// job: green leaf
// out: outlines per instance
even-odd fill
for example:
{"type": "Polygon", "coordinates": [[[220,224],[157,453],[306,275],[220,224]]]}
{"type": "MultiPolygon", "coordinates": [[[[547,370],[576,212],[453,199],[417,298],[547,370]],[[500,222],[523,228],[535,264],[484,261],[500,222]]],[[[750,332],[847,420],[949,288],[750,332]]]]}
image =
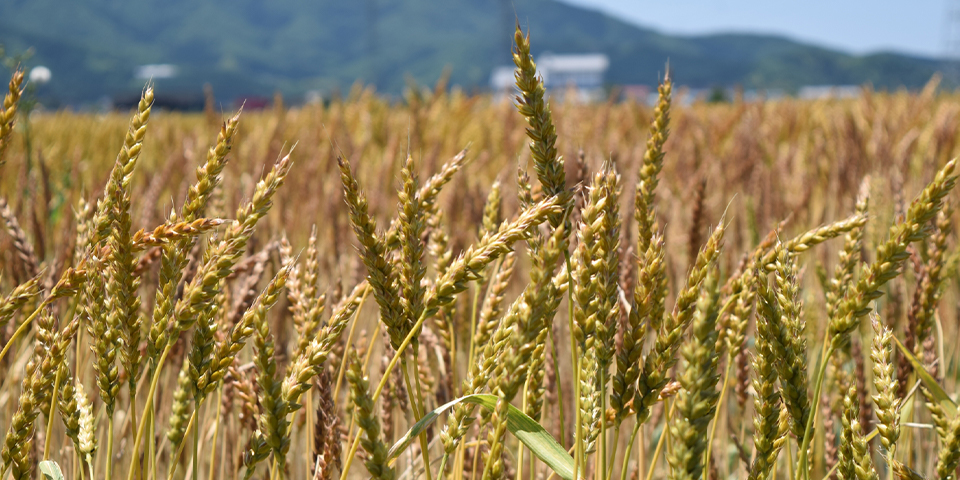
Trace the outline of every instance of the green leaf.
{"type": "MultiPolygon", "coordinates": [[[[574,461],[564,448],[537,422],[510,404],[507,419],[507,429],[537,457],[546,464],[564,480],[573,480],[574,461]]],[[[486,394],[475,394],[466,396],[456,399],[425,414],[423,418],[418,422],[391,448],[388,454],[391,459],[396,458],[408,445],[415,438],[437,419],[443,412],[462,402],[478,405],[491,411],[495,409],[498,398],[494,395],[486,394]]]]}
{"type": "Polygon", "coordinates": [[[39,470],[43,476],[44,480],[65,480],[61,470],[59,466],[56,462],[52,461],[42,461],[39,465],[39,470]]]}
{"type": "Polygon", "coordinates": [[[931,394],[945,409],[951,416],[956,416],[958,412],[957,404],[953,401],[934,378],[929,373],[921,362],[894,336],[893,338],[897,345],[901,353],[909,362],[912,366],[914,371],[918,376],[923,385],[931,394]]]}

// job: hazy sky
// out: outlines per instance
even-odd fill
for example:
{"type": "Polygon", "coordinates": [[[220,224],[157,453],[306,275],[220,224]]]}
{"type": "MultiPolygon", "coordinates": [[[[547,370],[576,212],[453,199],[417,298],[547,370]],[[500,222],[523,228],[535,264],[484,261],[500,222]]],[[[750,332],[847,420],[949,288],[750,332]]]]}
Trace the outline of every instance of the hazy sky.
{"type": "MultiPolygon", "coordinates": [[[[667,33],[695,34],[737,31],[781,34],[792,38],[857,53],[888,50],[932,56],[943,56],[947,51],[948,25],[946,12],[960,10],[960,0],[817,0],[795,1],[771,0],[676,0],[672,1],[630,0],[561,0],[568,3],[591,7],[638,24],[655,28],[667,33]]],[[[960,50],[960,41],[956,41],[955,51],[960,50]]],[[[957,21],[957,32],[960,37],[960,20],[957,21]]]]}

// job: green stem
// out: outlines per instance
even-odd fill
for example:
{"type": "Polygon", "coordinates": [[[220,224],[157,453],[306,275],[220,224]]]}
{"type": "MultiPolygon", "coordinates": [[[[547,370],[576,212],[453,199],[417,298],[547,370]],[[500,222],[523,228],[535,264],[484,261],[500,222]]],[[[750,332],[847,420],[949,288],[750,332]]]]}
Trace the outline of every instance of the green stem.
{"type": "Polygon", "coordinates": [[[62,369],[58,368],[53,387],[53,391],[51,395],[51,404],[48,413],[47,418],[46,435],[44,444],[43,457],[44,461],[49,460],[50,446],[52,438],[53,421],[56,412],[58,392],[62,369]]]}
{"type": "MultiPolygon", "coordinates": [[[[173,480],[179,461],[187,442],[181,441],[178,447],[175,456],[170,460],[171,465],[168,474],[167,480],[173,480]]],[[[197,411],[194,410],[185,429],[188,431],[195,426],[197,415],[197,411]]],[[[105,478],[109,480],[109,476],[105,478]]]]}
{"type": "MultiPolygon", "coordinates": [[[[129,385],[130,391],[130,410],[129,414],[132,424],[131,423],[132,429],[131,431],[135,433],[138,429],[137,420],[138,419],[136,406],[137,400],[137,395],[136,380],[131,378],[129,385]]],[[[136,469],[136,480],[140,480],[142,473],[141,469],[136,469]]]]}
{"type": "Polygon", "coordinates": [[[444,452],[442,456],[438,471],[438,480],[444,478],[445,474],[446,463],[447,463],[449,457],[448,453],[444,452]]]}
{"type": "MultiPolygon", "coordinates": [[[[597,467],[597,472],[601,480],[607,480],[607,466],[603,463],[606,459],[608,446],[607,442],[606,413],[606,390],[607,378],[609,370],[609,366],[601,365],[600,376],[601,417],[600,422],[600,442],[598,455],[596,460],[598,464],[597,467]]],[[[612,465],[612,461],[609,463],[612,465]]]]}
{"type": "MultiPolygon", "coordinates": [[[[305,401],[305,423],[303,430],[307,432],[315,432],[315,422],[314,415],[316,411],[313,404],[313,384],[304,395],[305,401]]],[[[307,472],[313,472],[314,461],[313,454],[315,451],[314,435],[307,434],[307,448],[306,453],[307,472]]],[[[219,425],[219,413],[220,407],[218,401],[217,416],[218,423],[215,428],[214,435],[214,448],[217,432],[219,425]]],[[[211,464],[210,472],[212,474],[213,468],[211,464]]],[[[353,344],[348,341],[347,345],[353,344]]],[[[212,452],[211,459],[214,455],[212,452]]],[[[208,478],[212,480],[212,476],[208,478]]]]}
{"type": "MultiPolygon", "coordinates": [[[[163,365],[172,347],[169,343],[157,361],[151,381],[144,412],[144,416],[153,411],[153,407],[156,391],[163,365]]],[[[136,471],[139,470],[139,453],[145,429],[146,422],[144,422],[145,418],[141,418],[136,434],[132,451],[132,459],[128,474],[128,480],[135,480],[136,471]]]]}
{"type": "MultiPolygon", "coordinates": [[[[422,327],[428,317],[427,316],[428,310],[424,309],[417,321],[411,328],[408,334],[404,339],[396,350],[391,360],[382,373],[381,378],[371,399],[372,403],[376,403],[386,385],[393,370],[401,359],[404,352],[413,340],[417,331],[422,327]]],[[[351,446],[347,462],[344,467],[341,473],[341,480],[346,480],[353,458],[359,446],[361,436],[359,430],[351,446]]]]}
{"type": "MultiPolygon", "coordinates": [[[[639,431],[643,424],[638,420],[635,425],[625,450],[623,458],[620,480],[626,480],[627,471],[630,455],[632,452],[633,446],[639,431]]],[[[642,444],[640,448],[643,448],[642,444]]],[[[637,468],[640,468],[639,464],[637,468]]]]}
{"type": "MultiPolygon", "coordinates": [[[[458,351],[457,343],[458,341],[458,337],[453,320],[448,323],[448,335],[450,339],[450,351],[448,352],[450,360],[450,363],[447,374],[451,376],[451,380],[450,385],[455,387],[455,386],[460,385],[458,372],[456,366],[458,351]]],[[[438,473],[438,479],[440,476],[438,473]]]]}
{"type": "Polygon", "coordinates": [[[896,462],[895,456],[896,452],[896,443],[894,443],[888,451],[886,456],[884,457],[886,461],[887,465],[887,480],[893,480],[894,474],[894,466],[896,462]]]}
{"type": "Polygon", "coordinates": [[[453,456],[453,464],[452,468],[453,472],[453,480],[465,480],[467,473],[464,467],[464,455],[466,442],[461,442],[458,446],[458,450],[453,456]]]}
{"type": "MultiPolygon", "coordinates": [[[[368,373],[371,356],[374,349],[371,347],[378,337],[380,339],[380,333],[382,325],[382,322],[377,322],[373,333],[370,337],[368,344],[367,352],[363,362],[363,371],[368,373]]],[[[334,401],[336,402],[338,398],[334,397],[334,401]]]]}
{"type": "Polygon", "coordinates": [[[794,466],[792,450],[789,443],[785,443],[787,458],[787,462],[788,478],[794,479],[795,477],[796,471],[794,470],[794,466]]]}
{"type": "MultiPolygon", "coordinates": [[[[477,470],[480,463],[479,461],[474,461],[472,467],[470,480],[477,480],[477,470]]],[[[479,459],[481,454],[480,450],[480,446],[478,442],[478,444],[475,448],[475,454],[474,458],[479,459]]]]}
{"type": "Polygon", "coordinates": [[[477,320],[477,314],[479,298],[482,288],[481,286],[475,284],[475,288],[471,307],[470,336],[471,342],[468,357],[468,369],[474,363],[476,347],[474,340],[476,336],[477,320]]]}
{"type": "MultiPolygon", "coordinates": [[[[195,480],[199,480],[199,446],[200,428],[198,421],[194,429],[193,436],[193,455],[192,478],[195,480]]],[[[204,399],[202,396],[196,399],[195,410],[193,416],[197,416],[203,403],[204,399]]]]}
{"type": "MultiPolygon", "coordinates": [[[[476,333],[477,314],[478,312],[480,294],[483,289],[480,285],[475,284],[474,296],[472,300],[469,344],[467,365],[468,373],[474,361],[476,353],[476,345],[474,341],[476,333]]],[[[450,355],[452,362],[456,363],[457,345],[456,336],[454,326],[450,321],[449,329],[449,333],[451,340],[451,350],[450,355]]],[[[445,474],[446,465],[449,460],[450,454],[445,451],[442,456],[438,472],[438,478],[442,478],[445,474]]],[[[497,262],[496,266],[492,271],[490,278],[494,278],[499,272],[502,266],[503,261],[501,257],[497,262]]],[[[463,450],[462,441],[456,450],[455,465],[459,463],[458,459],[463,450]]],[[[452,370],[449,374],[453,376],[453,384],[457,385],[457,372],[454,364],[452,370]]],[[[462,477],[462,473],[457,476],[462,477]]]]}
{"type": "Polygon", "coordinates": [[[148,460],[148,466],[150,474],[150,480],[153,480],[157,478],[156,448],[155,425],[155,414],[151,408],[148,412],[144,412],[148,414],[147,420],[149,423],[148,427],[149,429],[149,437],[147,446],[148,460]]]}
{"type": "Polygon", "coordinates": [[[718,400],[715,408],[711,430],[707,442],[706,452],[703,463],[704,467],[703,472],[709,472],[709,467],[712,457],[712,448],[719,422],[720,414],[727,392],[732,369],[731,367],[735,359],[732,352],[728,352],[726,365],[724,374],[724,378],[718,400]]]}
{"type": "Polygon", "coordinates": [[[658,459],[665,444],[666,439],[669,435],[669,430],[668,425],[675,412],[676,402],[671,402],[668,414],[667,415],[664,420],[664,424],[663,429],[652,458],[650,462],[650,466],[645,480],[652,480],[658,459]]]}
{"type": "MultiPolygon", "coordinates": [[[[609,453],[609,457],[607,461],[607,470],[606,474],[608,479],[613,477],[613,467],[615,463],[617,450],[619,443],[621,424],[622,423],[615,420],[613,440],[614,438],[613,446],[614,446],[613,450],[609,453]]],[[[629,453],[625,454],[625,458],[628,458],[629,453]]]]}
{"type": "Polygon", "coordinates": [[[807,457],[807,453],[811,440],[814,422],[819,406],[820,397],[828,362],[834,351],[832,338],[826,338],[824,344],[823,351],[818,363],[818,371],[816,379],[813,400],[809,416],[805,425],[803,441],[798,452],[798,467],[802,470],[797,474],[802,475],[804,480],[809,480],[809,471],[807,457]]]}
{"type": "Polygon", "coordinates": [[[465,475],[464,476],[463,467],[465,462],[465,458],[467,446],[462,440],[458,445],[454,459],[455,480],[463,480],[465,475]]]}
{"type": "Polygon", "coordinates": [[[114,416],[111,412],[108,417],[108,422],[107,441],[106,452],[105,479],[112,479],[113,455],[114,431],[114,416]]]}
{"type": "Polygon", "coordinates": [[[340,480],[346,480],[348,474],[353,461],[356,456],[356,453],[358,449],[361,435],[361,431],[357,431],[350,449],[346,458],[348,458],[343,466],[341,475],[340,480]]]}
{"type": "MultiPolygon", "coordinates": [[[[223,387],[221,386],[217,391],[217,414],[213,421],[213,440],[210,444],[210,470],[207,475],[207,480],[213,480],[213,468],[217,463],[217,437],[220,433],[220,408],[223,403],[223,387]]],[[[196,480],[200,480],[198,477],[196,480]]]]}
{"type": "MultiPolygon", "coordinates": [[[[225,466],[228,462],[226,461],[227,457],[227,446],[229,442],[227,441],[228,435],[221,443],[221,451],[220,456],[221,460],[218,465],[218,477],[212,477],[213,470],[211,468],[211,475],[207,480],[212,480],[215,478],[221,479],[226,478],[224,475],[225,466]]],[[[221,414],[218,407],[218,416],[222,415],[221,414]]],[[[222,399],[223,398],[218,398],[218,404],[222,399]]],[[[225,427],[225,428],[229,428],[229,422],[225,427]]],[[[223,386],[221,386],[221,393],[222,395],[223,386]]],[[[229,434],[228,430],[225,435],[229,434]]]]}
{"type": "MultiPolygon", "coordinates": [[[[516,460],[517,468],[517,473],[516,480],[523,480],[523,474],[524,446],[522,442],[518,442],[516,460]]],[[[524,384],[522,402],[522,410],[525,414],[527,410],[527,393],[530,379],[529,375],[524,384]]],[[[534,478],[532,473],[531,469],[531,478],[534,478]]]]}
{"type": "MultiPolygon", "coordinates": [[[[84,349],[82,348],[84,328],[79,328],[76,335],[74,378],[75,382],[82,385],[82,378],[81,374],[83,370],[80,365],[84,365],[83,361],[82,352],[84,349]]],[[[79,470],[81,475],[81,480],[83,480],[84,472],[84,462],[82,457],[76,449],[73,450],[74,466],[80,466],[74,470],[79,470]]],[[[94,480],[92,476],[90,480],[94,480]]]]}
{"type": "MultiPolygon", "coordinates": [[[[470,335],[470,347],[468,353],[468,361],[467,365],[468,373],[474,364],[477,346],[475,342],[480,298],[481,293],[489,289],[489,282],[485,288],[478,283],[474,283],[475,287],[471,308],[470,335]]],[[[502,266],[503,258],[497,260],[496,267],[490,273],[487,279],[480,279],[491,282],[498,274],[502,266]]]]}
{"type": "Polygon", "coordinates": [[[573,478],[578,479],[578,472],[580,467],[583,454],[582,442],[583,436],[581,421],[580,362],[580,358],[577,352],[577,345],[573,334],[575,330],[574,321],[573,279],[571,262],[569,251],[565,251],[564,255],[569,284],[568,287],[568,325],[570,330],[571,356],[571,363],[574,375],[575,426],[575,448],[573,478]]]}
{"type": "Polygon", "coordinates": [[[565,410],[564,411],[563,392],[560,374],[556,343],[552,329],[550,329],[549,338],[553,354],[554,363],[555,381],[558,401],[559,431],[560,439],[559,443],[565,448],[569,448],[564,443],[566,439],[564,428],[565,410]]]}
{"type": "MultiPolygon", "coordinates": [[[[415,418],[418,423],[422,418],[423,406],[422,395],[419,377],[419,372],[416,372],[414,376],[416,380],[415,385],[415,395],[409,376],[408,367],[405,360],[401,360],[401,368],[407,387],[408,395],[411,401],[415,418]]],[[[429,447],[426,430],[419,435],[422,457],[427,480],[432,480],[429,458],[429,447]]],[[[416,353],[416,349],[414,349],[414,361],[415,369],[419,368],[416,353]]]]}

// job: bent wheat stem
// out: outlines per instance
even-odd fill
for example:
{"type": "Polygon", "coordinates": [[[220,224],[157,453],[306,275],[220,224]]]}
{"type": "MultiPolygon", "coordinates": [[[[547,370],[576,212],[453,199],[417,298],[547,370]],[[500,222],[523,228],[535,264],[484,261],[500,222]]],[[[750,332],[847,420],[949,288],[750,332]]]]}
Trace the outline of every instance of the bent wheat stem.
{"type": "Polygon", "coordinates": [[[30,327],[32,323],[41,312],[50,303],[46,300],[41,303],[27,319],[23,321],[8,341],[2,350],[0,350],[0,362],[1,362],[12,346],[30,327]]]}

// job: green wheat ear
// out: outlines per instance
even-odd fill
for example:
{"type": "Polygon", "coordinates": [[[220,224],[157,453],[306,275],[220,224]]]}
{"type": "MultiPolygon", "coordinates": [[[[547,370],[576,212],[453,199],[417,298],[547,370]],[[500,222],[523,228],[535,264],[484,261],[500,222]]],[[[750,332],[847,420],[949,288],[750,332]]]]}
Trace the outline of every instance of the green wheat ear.
{"type": "MultiPolygon", "coordinates": [[[[546,91],[541,77],[537,75],[537,68],[530,50],[529,34],[525,36],[518,23],[515,30],[513,59],[516,66],[516,84],[521,93],[517,98],[517,107],[522,116],[526,118],[529,126],[526,131],[531,140],[530,149],[536,173],[546,196],[559,196],[561,205],[568,206],[573,197],[566,186],[564,163],[562,158],[558,153],[556,145],[557,136],[552,113],[546,99],[546,91]]],[[[556,229],[561,223],[570,218],[561,211],[550,216],[550,225],[556,229]]]]}
{"type": "Polygon", "coordinates": [[[753,358],[754,416],[754,438],[755,455],[749,471],[749,480],[766,480],[776,463],[778,454],[786,439],[786,434],[789,428],[781,404],[781,395],[776,387],[777,375],[776,363],[783,360],[777,356],[777,347],[780,342],[779,333],[781,326],[781,312],[777,303],[766,287],[766,280],[763,275],[757,275],[758,286],[757,303],[757,331],[755,345],[756,353],[753,358]]]}
{"type": "Polygon", "coordinates": [[[874,333],[873,347],[871,353],[871,358],[873,362],[874,384],[878,393],[872,397],[877,407],[877,416],[879,421],[877,428],[882,444],[887,451],[887,456],[893,459],[900,434],[899,415],[900,399],[896,397],[896,381],[894,377],[894,367],[892,361],[893,350],[892,343],[892,331],[880,322],[875,315],[871,322],[874,333]]]}
{"type": "Polygon", "coordinates": [[[879,476],[874,468],[866,439],[859,420],[860,415],[859,408],[859,402],[855,385],[851,386],[844,398],[844,414],[842,419],[843,429],[841,440],[838,473],[838,477],[842,480],[879,480],[879,476]]]}
{"type": "Polygon", "coordinates": [[[360,361],[357,357],[356,352],[352,351],[348,360],[348,367],[346,377],[350,385],[350,400],[354,407],[354,418],[363,434],[363,438],[360,443],[369,456],[365,465],[372,478],[379,480],[393,480],[396,475],[394,470],[388,465],[387,447],[382,440],[380,423],[374,411],[374,404],[369,392],[369,379],[364,375],[360,361]]]}
{"type": "Polygon", "coordinates": [[[678,380],[682,386],[675,401],[677,414],[670,425],[671,436],[675,439],[674,449],[668,457],[671,480],[694,480],[703,477],[703,460],[707,445],[707,430],[715,409],[719,393],[716,386],[719,379],[716,325],[719,307],[719,268],[713,263],[703,281],[690,336],[679,351],[683,360],[678,380]]]}
{"type": "Polygon", "coordinates": [[[830,322],[829,329],[832,343],[839,346],[848,334],[857,326],[858,320],[870,312],[870,303],[882,295],[880,288],[889,281],[899,275],[901,267],[908,257],[907,249],[910,244],[926,238],[931,233],[927,225],[943,207],[943,200],[956,184],[957,177],[955,173],[957,159],[947,163],[936,175],[934,179],[911,204],[903,221],[897,223],[890,228],[889,238],[877,247],[876,260],[863,271],[854,289],[850,290],[840,305],[837,317],[830,322]]]}

